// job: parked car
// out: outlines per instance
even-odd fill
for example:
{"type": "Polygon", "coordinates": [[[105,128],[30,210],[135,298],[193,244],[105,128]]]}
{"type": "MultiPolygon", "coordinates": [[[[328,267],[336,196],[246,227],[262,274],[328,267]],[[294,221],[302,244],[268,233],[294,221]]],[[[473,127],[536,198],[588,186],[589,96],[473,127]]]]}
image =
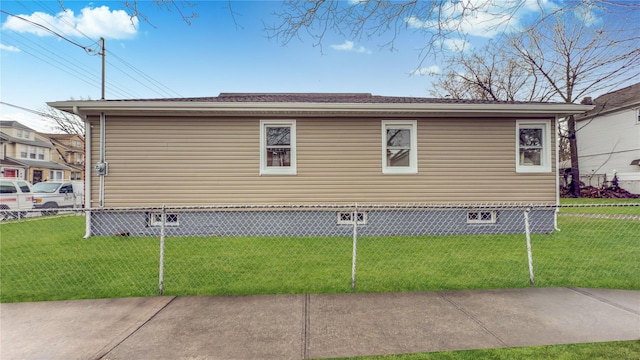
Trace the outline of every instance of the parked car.
{"type": "Polygon", "coordinates": [[[43,211],[43,215],[48,215],[58,213],[52,209],[65,208],[76,208],[83,207],[84,195],[84,184],[80,182],[48,181],[38,183],[33,186],[34,207],[37,209],[47,209],[47,211],[43,211]]]}
{"type": "Polygon", "coordinates": [[[5,179],[0,179],[0,210],[12,210],[10,211],[3,211],[0,214],[0,219],[6,219],[12,217],[19,218],[17,217],[26,215],[26,211],[34,208],[32,188],[31,184],[25,180],[5,179]]]}

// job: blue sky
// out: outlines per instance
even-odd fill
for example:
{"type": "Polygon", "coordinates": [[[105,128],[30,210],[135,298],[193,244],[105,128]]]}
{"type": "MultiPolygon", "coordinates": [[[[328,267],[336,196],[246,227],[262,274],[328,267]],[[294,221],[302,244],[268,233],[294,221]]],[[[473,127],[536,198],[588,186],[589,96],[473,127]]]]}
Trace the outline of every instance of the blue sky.
{"type": "MultiPolygon", "coordinates": [[[[284,47],[278,40],[268,38],[263,25],[279,21],[271,14],[280,7],[280,1],[232,1],[235,19],[227,7],[227,1],[194,1],[198,5],[193,9],[200,15],[188,25],[173,11],[159,10],[148,1],[142,1],[144,13],[152,24],[139,19],[131,20],[124,12],[124,1],[63,1],[67,11],[63,12],[58,1],[4,1],[0,4],[2,11],[23,17],[53,30],[75,44],[46,32],[31,23],[1,14],[0,61],[0,94],[2,102],[37,111],[45,109],[47,101],[87,98],[99,100],[101,93],[101,61],[96,43],[101,36],[106,38],[107,57],[106,76],[106,99],[216,96],[221,92],[364,92],[383,95],[428,97],[433,77],[424,74],[440,71],[442,66],[437,60],[428,58],[421,62],[419,50],[424,46],[424,37],[419,32],[407,31],[397,38],[394,50],[381,47],[383,39],[360,40],[329,33],[320,50],[310,38],[294,39],[284,47]],[[81,46],[92,49],[88,54],[81,46]]],[[[4,120],[17,120],[42,131],[50,131],[50,126],[33,113],[0,104],[0,117],[4,120]]],[[[468,21],[468,39],[478,46],[492,36],[484,28],[489,20],[479,17],[468,21]]],[[[424,24],[421,19],[407,19],[408,26],[417,28],[424,24]]],[[[453,47],[463,44],[462,40],[452,38],[444,46],[453,47]]],[[[517,29],[519,18],[515,17],[510,25],[517,29]]]]}
{"type": "MultiPolygon", "coordinates": [[[[188,25],[174,12],[158,11],[150,6],[145,9],[152,25],[140,20],[132,32],[120,31],[119,27],[132,28],[128,18],[121,18],[118,26],[114,20],[105,34],[84,32],[97,41],[101,34],[106,38],[107,57],[106,76],[106,98],[139,98],[215,96],[222,92],[367,92],[383,95],[428,96],[429,77],[410,75],[418,66],[417,39],[401,38],[396,51],[381,49],[377,43],[362,43],[339,36],[330,35],[322,49],[313,46],[311,39],[295,40],[284,46],[276,40],[267,38],[263,22],[274,23],[271,15],[280,2],[234,2],[235,22],[224,2],[199,2],[195,10],[200,15],[188,25]],[[126,64],[144,73],[140,74],[126,64]]],[[[101,56],[89,55],[82,48],[49,34],[36,34],[23,29],[18,31],[6,28],[7,16],[2,13],[1,94],[3,102],[35,110],[43,109],[47,101],[87,98],[100,99],[101,56]]],[[[38,2],[26,1],[18,2],[2,1],[2,10],[17,15],[32,15],[31,19],[42,19],[36,11],[55,16],[62,11],[57,1],[38,2]]],[[[64,1],[65,6],[78,18],[83,9],[107,7],[112,12],[124,9],[121,1],[64,1]]],[[[29,120],[29,126],[42,125],[37,115],[2,105],[0,109],[3,119],[29,120]]],[[[94,47],[93,42],[80,34],[69,31],[67,36],[81,45],[94,47]]],[[[35,26],[23,21],[24,28],[35,26]]]]}

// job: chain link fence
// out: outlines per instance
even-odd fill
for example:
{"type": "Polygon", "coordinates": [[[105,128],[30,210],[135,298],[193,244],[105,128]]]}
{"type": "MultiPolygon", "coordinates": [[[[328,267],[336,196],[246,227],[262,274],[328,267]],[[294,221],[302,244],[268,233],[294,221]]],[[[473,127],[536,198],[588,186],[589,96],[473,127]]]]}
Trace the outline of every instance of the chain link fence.
{"type": "Polygon", "coordinates": [[[426,291],[430,290],[567,286],[640,289],[640,202],[615,204],[548,206],[524,205],[346,205],[177,207],[69,210],[46,216],[35,210],[19,213],[0,210],[0,267],[0,302],[166,295],[194,295],[426,291]]]}

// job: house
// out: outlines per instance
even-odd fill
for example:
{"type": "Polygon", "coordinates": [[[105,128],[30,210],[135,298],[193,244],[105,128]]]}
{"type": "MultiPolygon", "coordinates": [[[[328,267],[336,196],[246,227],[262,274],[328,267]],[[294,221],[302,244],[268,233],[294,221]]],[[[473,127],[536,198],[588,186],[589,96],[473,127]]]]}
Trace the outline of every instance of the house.
{"type": "Polygon", "coordinates": [[[631,193],[640,194],[640,83],[602,95],[593,100],[594,109],[586,113],[576,117],[576,121],[579,164],[581,179],[585,184],[598,187],[617,176],[620,186],[631,193]]]}
{"type": "MultiPolygon", "coordinates": [[[[451,213],[452,219],[464,233],[477,204],[558,204],[556,124],[558,118],[591,110],[592,106],[571,104],[480,101],[381,96],[366,94],[261,94],[221,93],[218,97],[138,100],[74,100],[48,103],[52,107],[81,116],[86,123],[87,154],[86,158],[87,206],[93,208],[265,204],[269,205],[336,204],[469,204],[470,212],[451,213]]],[[[265,215],[264,222],[292,221],[309,213],[295,208],[265,215]]],[[[138,229],[126,228],[127,233],[150,233],[154,231],[153,213],[141,211],[138,229]]],[[[538,214],[540,231],[552,231],[555,209],[551,208],[538,214]]],[[[432,229],[408,229],[413,224],[387,226],[390,233],[433,233],[432,229]]],[[[485,231],[508,217],[491,210],[486,219],[485,231]]],[[[116,229],[99,231],[97,217],[119,216],[113,213],[96,212],[90,233],[113,233],[116,229]]],[[[367,227],[384,222],[385,213],[379,211],[368,215],[367,227]]],[[[333,213],[325,216],[334,228],[341,218],[333,213]]],[[[171,219],[183,218],[197,216],[196,211],[174,215],[171,219]]],[[[427,219],[430,210],[416,210],[427,219]]],[[[518,218],[516,228],[521,229],[522,221],[518,218]]]]}
{"type": "Polygon", "coordinates": [[[52,160],[59,163],[67,166],[71,169],[65,179],[74,180],[83,180],[84,168],[84,140],[79,134],[47,134],[41,133],[40,135],[47,138],[54,147],[54,155],[52,155],[52,160]]]}
{"type": "Polygon", "coordinates": [[[0,121],[0,137],[2,144],[2,159],[0,162],[0,169],[2,176],[21,179],[24,179],[34,184],[42,181],[53,180],[61,180],[65,178],[65,172],[70,172],[71,168],[65,165],[52,161],[51,152],[54,148],[48,140],[40,135],[32,129],[16,121],[0,121]]]}

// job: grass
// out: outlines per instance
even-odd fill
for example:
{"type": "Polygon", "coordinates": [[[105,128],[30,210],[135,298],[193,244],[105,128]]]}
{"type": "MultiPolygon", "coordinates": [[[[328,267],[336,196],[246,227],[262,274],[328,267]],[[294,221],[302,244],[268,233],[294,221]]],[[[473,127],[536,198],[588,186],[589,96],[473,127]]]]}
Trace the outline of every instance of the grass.
{"type": "MultiPolygon", "coordinates": [[[[159,241],[153,237],[97,237],[83,239],[84,217],[68,216],[0,223],[0,302],[6,302],[144,296],[158,295],[159,241]]],[[[331,293],[350,292],[352,239],[335,237],[315,238],[186,237],[178,238],[166,238],[164,290],[167,295],[296,293],[331,293]]],[[[395,237],[362,237],[358,239],[357,291],[368,292],[528,287],[529,283],[524,235],[395,237]]],[[[559,217],[560,231],[550,235],[533,234],[532,239],[536,286],[543,287],[565,286],[640,290],[640,237],[640,222],[629,220],[559,217]]],[[[640,341],[617,342],[363,357],[358,359],[514,359],[518,358],[537,359],[640,359],[640,341]]],[[[611,208],[596,208],[610,214],[611,208]]]]}
{"type": "Polygon", "coordinates": [[[560,201],[561,206],[560,213],[585,214],[597,214],[620,215],[625,215],[640,216],[640,199],[614,199],[604,198],[600,199],[586,198],[561,198],[560,201]],[[604,205],[602,206],[586,206],[584,205],[604,205]]]}
{"type": "MultiPolygon", "coordinates": [[[[0,302],[8,302],[143,296],[158,295],[159,241],[154,237],[95,237],[83,239],[84,217],[66,216],[0,224],[0,302]]],[[[164,295],[206,295],[297,293],[345,293],[351,291],[351,271],[352,239],[348,237],[296,238],[218,237],[168,237],[165,242],[164,295]]],[[[459,289],[519,288],[530,286],[524,234],[504,235],[362,237],[358,239],[357,292],[387,292],[459,289]]],[[[630,220],[559,217],[560,231],[548,235],[532,234],[533,257],[536,286],[543,287],[565,286],[628,289],[640,289],[640,245],[640,221],[630,220]]]]}
{"type": "Polygon", "coordinates": [[[640,360],[640,340],[629,341],[594,343],[541,346],[515,348],[493,349],[411,354],[361,357],[347,358],[351,360],[470,360],[481,359],[504,360],[518,359],[539,360],[555,359],[560,360],[575,360],[579,359],[600,360],[618,359],[633,360],[640,360]]]}

